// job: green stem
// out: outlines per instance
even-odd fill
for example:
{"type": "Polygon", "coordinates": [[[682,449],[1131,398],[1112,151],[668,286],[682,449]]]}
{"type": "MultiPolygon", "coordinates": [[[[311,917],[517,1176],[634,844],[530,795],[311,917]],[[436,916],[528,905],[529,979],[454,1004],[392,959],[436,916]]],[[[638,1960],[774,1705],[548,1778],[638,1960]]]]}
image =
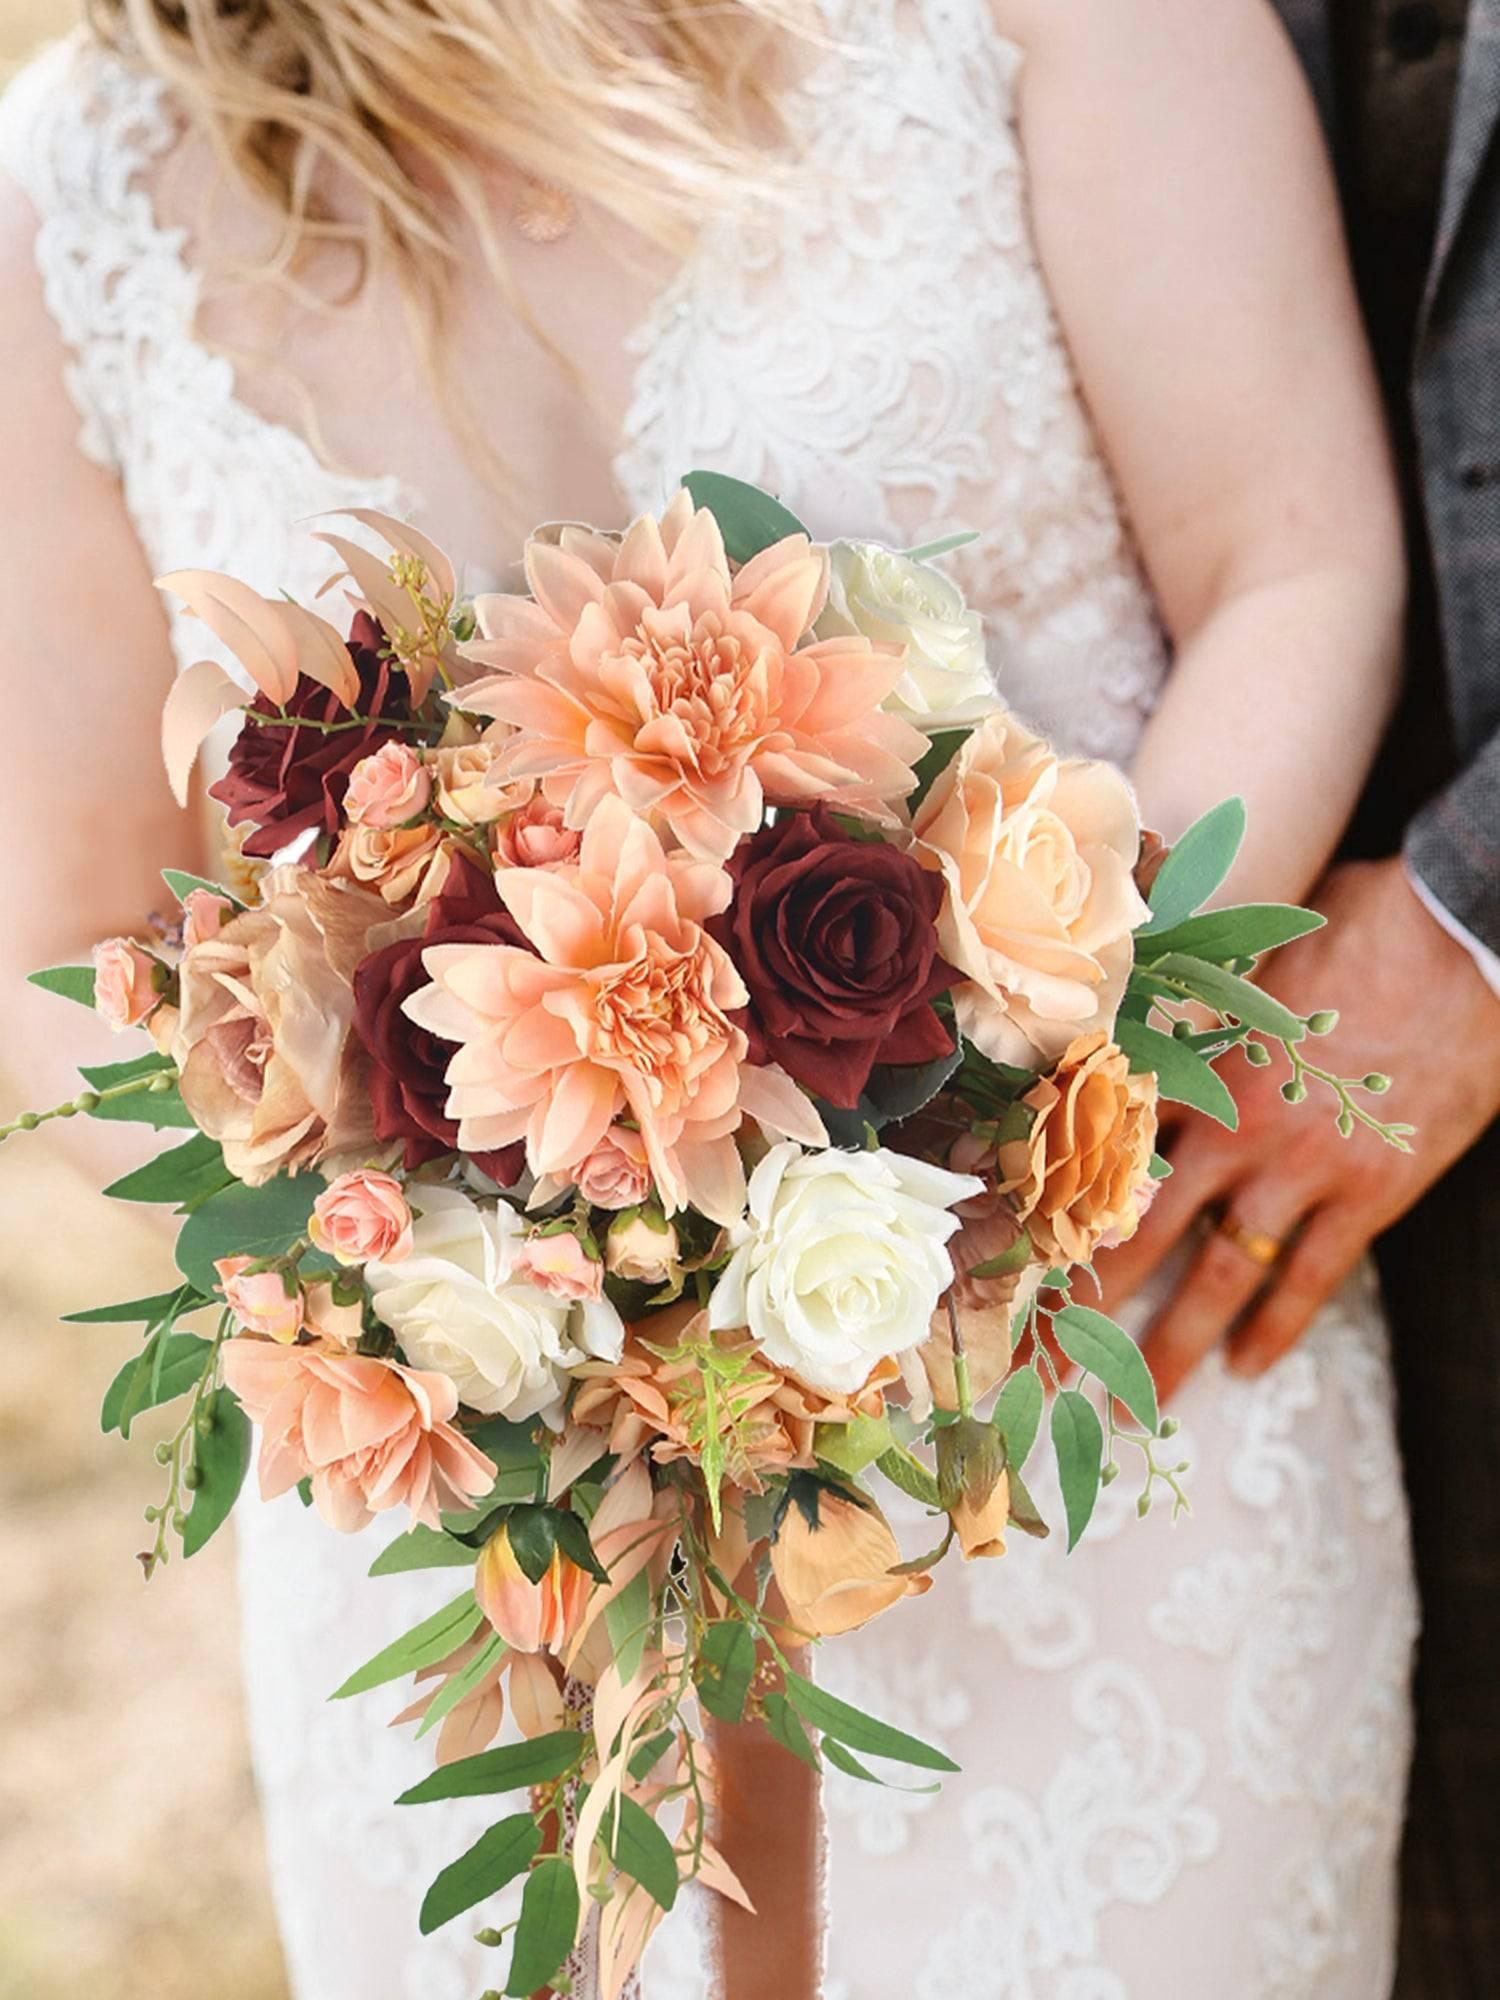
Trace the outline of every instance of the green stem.
{"type": "Polygon", "coordinates": [[[160,1094],[176,1082],[179,1072],[175,1068],[155,1070],[102,1090],[84,1090],[73,1098],[45,1111],[26,1111],[0,1129],[0,1142],[19,1132],[30,1131],[51,1120],[95,1112],[101,1104],[143,1092],[160,1094]]]}

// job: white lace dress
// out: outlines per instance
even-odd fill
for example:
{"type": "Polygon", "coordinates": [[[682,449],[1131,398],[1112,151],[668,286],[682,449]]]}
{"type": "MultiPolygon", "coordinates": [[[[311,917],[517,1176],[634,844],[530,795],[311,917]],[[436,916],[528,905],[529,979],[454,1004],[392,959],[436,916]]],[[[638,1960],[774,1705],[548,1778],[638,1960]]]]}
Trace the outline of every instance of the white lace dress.
{"type": "MultiPolygon", "coordinates": [[[[1383,1326],[1374,1290],[1361,1281],[1269,1378],[1241,1384],[1210,1362],[1180,1401],[1195,1515],[1138,1523],[1122,1477],[1076,1555],[1018,1537],[1006,1561],[943,1570],[935,1593],[824,1652],[828,1682],[961,1754],[966,1770],[938,1799],[829,1778],[828,2000],[1183,2000],[1211,1991],[1243,2000],[1378,2000],[1388,1989],[1415,1612],[1383,1326]]],[[[616,473],[632,506],[660,504],[682,468],[711,465],[777,489],[817,532],[856,530],[907,545],[971,524],[983,535],[954,565],[989,624],[1000,685],[1012,704],[1074,748],[1127,760],[1167,668],[1162,639],[1080,402],[1032,248],[1013,101],[1019,54],[996,36],[983,0],[825,0],[833,28],[852,42],[802,84],[793,114],[821,169],[824,212],[709,235],[634,338],[639,370],[616,473]]],[[[175,132],[158,87],[114,59],[64,46],[32,65],[0,105],[0,159],[34,201],[46,295],[68,346],[84,451],[116,470],[152,567],[217,566],[306,598],[322,567],[289,523],[351,502],[390,507],[412,496],[327,473],[300,439],[237,402],[232,367],[191,336],[198,281],[177,234],[157,227],[139,176],[175,132]]],[[[280,1916],[297,2000],[475,2000],[500,1972],[461,1921],[422,1943],[414,1919],[424,1885],[483,1828],[484,1803],[395,1812],[388,1803],[427,1766],[427,1749],[380,1725],[396,1699],[324,1706],[337,1679],[451,1593],[452,1576],[364,1581],[377,1541],[333,1536],[289,1498],[265,1507],[250,1495],[239,1511],[250,1713],[280,1916]]],[[[712,1984],[690,1907],[668,1921],[647,1959],[647,2000],[702,2000],[712,1984]]],[[[174,634],[184,663],[206,650],[202,627],[174,634]]]]}

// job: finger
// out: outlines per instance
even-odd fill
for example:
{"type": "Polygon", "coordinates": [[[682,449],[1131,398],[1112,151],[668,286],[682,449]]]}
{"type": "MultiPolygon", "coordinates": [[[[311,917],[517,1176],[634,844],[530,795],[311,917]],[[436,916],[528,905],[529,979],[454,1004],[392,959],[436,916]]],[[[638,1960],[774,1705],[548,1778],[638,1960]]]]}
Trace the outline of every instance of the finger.
{"type": "Polygon", "coordinates": [[[1334,1204],[1319,1211],[1277,1272],[1274,1284],[1229,1341],[1229,1363],[1235,1373],[1252,1376],[1264,1373],[1297,1344],[1315,1315],[1347,1277],[1367,1246],[1368,1236],[1350,1216],[1334,1204]]]}
{"type": "Polygon", "coordinates": [[[1290,1236],[1306,1206],[1305,1198],[1282,1182],[1259,1178],[1236,1190],[1224,1223],[1207,1236],[1183,1279],[1146,1334],[1141,1344],[1162,1402],[1170,1398],[1210,1351],[1225,1341],[1238,1319],[1274,1278],[1273,1267],[1255,1256],[1230,1231],[1237,1231],[1245,1239],[1261,1238],[1278,1243],[1290,1236]]]}
{"type": "Polygon", "coordinates": [[[1175,1151],[1172,1173],[1159,1185],[1146,1215],[1130,1240],[1099,1255],[1095,1263],[1101,1290],[1101,1309],[1111,1314],[1140,1288],[1188,1232],[1202,1209],[1220,1196],[1230,1183],[1232,1163],[1204,1144],[1200,1135],[1186,1133],[1175,1151]]]}

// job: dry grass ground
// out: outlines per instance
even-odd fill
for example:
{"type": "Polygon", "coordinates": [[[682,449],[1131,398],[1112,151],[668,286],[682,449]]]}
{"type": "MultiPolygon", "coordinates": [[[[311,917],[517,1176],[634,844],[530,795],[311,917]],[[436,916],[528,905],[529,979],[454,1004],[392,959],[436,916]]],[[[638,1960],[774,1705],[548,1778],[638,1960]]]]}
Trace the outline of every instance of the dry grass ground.
{"type": "MultiPolygon", "coordinates": [[[[238,1679],[232,1549],[227,1534],[188,1566],[173,1564],[146,1589],[134,1556],[146,1539],[141,1509],[157,1496],[161,1474],[140,1431],[128,1446],[99,1434],[96,1414],[103,1390],[131,1347],[131,1328],[59,1326],[60,1311],[155,1290],[165,1279],[166,1252],[131,1212],[100,1200],[38,1135],[0,1150],[0,2000],[286,2000],[249,1770],[238,1679]]],[[[70,20],[67,0],[0,0],[0,72],[70,20]]],[[[0,1078],[0,1119],[18,1103],[17,1086],[0,1078]]]]}

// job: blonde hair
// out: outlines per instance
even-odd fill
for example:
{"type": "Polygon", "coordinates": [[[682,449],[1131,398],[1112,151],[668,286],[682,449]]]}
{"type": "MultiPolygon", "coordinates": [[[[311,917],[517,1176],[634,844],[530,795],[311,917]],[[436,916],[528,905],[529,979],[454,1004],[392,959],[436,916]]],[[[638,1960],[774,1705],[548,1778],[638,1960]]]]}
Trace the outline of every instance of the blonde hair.
{"type": "Polygon", "coordinates": [[[776,56],[783,40],[805,26],[807,0],[85,0],[93,30],[160,74],[235,179],[269,204],[282,226],[267,269],[291,277],[314,244],[335,243],[360,254],[358,287],[374,262],[390,262],[401,280],[437,378],[444,308],[467,222],[504,294],[543,338],[516,292],[486,186],[486,171],[499,164],[566,191],[667,248],[684,249],[703,217],[777,182],[776,56]],[[359,214],[335,217],[323,199],[330,169],[364,196],[359,214]]]}

